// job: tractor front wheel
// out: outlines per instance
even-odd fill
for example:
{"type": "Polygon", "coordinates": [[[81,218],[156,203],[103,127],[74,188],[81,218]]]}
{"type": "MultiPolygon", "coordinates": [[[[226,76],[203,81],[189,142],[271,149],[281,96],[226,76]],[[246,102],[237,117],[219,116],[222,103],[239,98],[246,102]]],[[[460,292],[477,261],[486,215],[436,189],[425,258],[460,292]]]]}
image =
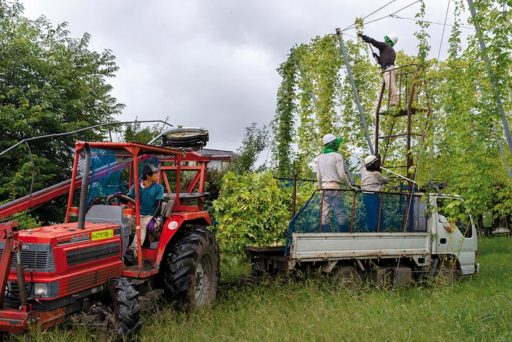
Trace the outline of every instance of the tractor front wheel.
{"type": "Polygon", "coordinates": [[[134,287],[132,283],[126,278],[118,278],[113,281],[113,287],[112,294],[114,314],[114,319],[116,327],[116,332],[118,337],[123,339],[132,337],[138,334],[142,325],[140,314],[141,308],[138,301],[139,292],[134,287]]]}
{"type": "Polygon", "coordinates": [[[186,233],[184,237],[175,245],[169,254],[163,276],[167,296],[177,305],[179,309],[186,311],[193,311],[205,306],[211,305],[215,299],[219,283],[219,249],[213,233],[204,227],[195,227],[186,233]]]}

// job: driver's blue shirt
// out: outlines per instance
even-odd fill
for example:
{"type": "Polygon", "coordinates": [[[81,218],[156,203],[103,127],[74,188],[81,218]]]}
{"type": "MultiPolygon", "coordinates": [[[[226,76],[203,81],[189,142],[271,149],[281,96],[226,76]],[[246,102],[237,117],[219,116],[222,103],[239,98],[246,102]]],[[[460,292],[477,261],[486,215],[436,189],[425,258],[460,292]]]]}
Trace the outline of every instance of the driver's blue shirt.
{"type": "MultiPolygon", "coordinates": [[[[148,187],[144,187],[142,181],[139,185],[140,207],[140,215],[154,215],[157,209],[158,201],[163,199],[164,192],[162,185],[155,182],[148,187]]],[[[127,195],[132,198],[135,198],[135,190],[133,185],[129,191],[127,195]]]]}

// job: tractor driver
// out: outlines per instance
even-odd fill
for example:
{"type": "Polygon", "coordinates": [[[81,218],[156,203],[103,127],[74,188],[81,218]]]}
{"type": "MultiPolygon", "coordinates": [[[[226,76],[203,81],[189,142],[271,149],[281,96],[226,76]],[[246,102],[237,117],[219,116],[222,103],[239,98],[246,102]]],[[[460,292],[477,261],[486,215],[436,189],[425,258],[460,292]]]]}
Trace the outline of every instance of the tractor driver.
{"type": "MultiPolygon", "coordinates": [[[[164,193],[163,186],[158,183],[158,169],[150,164],[148,164],[143,167],[139,190],[140,202],[140,215],[141,243],[142,245],[144,243],[147,231],[156,240],[159,236],[160,214],[164,193]]],[[[130,263],[135,264],[137,259],[137,240],[135,236],[126,254],[126,260],[130,263]]],[[[127,195],[132,198],[135,198],[135,189],[133,184],[127,195]]]]}

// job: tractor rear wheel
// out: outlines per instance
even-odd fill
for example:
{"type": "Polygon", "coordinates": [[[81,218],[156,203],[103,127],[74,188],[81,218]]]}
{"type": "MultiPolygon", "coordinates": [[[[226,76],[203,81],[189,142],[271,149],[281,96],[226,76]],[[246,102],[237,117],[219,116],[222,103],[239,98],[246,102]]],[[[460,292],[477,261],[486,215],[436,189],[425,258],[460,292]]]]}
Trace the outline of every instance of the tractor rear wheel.
{"type": "Polygon", "coordinates": [[[219,248],[213,233],[204,227],[195,227],[189,231],[185,235],[173,248],[167,259],[166,267],[164,269],[163,279],[167,296],[176,304],[179,309],[186,311],[193,311],[205,306],[210,306],[215,299],[219,283],[219,248]]]}
{"type": "Polygon", "coordinates": [[[141,308],[138,302],[139,293],[127,278],[118,278],[113,280],[113,287],[112,294],[114,313],[114,318],[116,325],[116,332],[118,337],[122,339],[130,338],[139,333],[142,325],[140,314],[141,308]]]}

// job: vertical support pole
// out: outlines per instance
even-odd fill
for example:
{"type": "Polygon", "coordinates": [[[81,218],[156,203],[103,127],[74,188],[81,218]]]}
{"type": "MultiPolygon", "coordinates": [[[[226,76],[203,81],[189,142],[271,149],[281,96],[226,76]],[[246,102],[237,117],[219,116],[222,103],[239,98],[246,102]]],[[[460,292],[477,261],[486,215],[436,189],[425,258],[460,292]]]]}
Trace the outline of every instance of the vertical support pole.
{"type": "Polygon", "coordinates": [[[363,126],[365,133],[366,138],[371,154],[375,156],[375,153],[371,139],[369,135],[366,121],[364,117],[364,113],[355,84],[354,79],[346,51],[344,45],[342,35],[340,28],[336,28],[336,34],[337,34],[340,47],[344,60],[344,61],[351,84],[353,91],[356,103],[360,116],[361,122],[363,126]]]}
{"type": "Polygon", "coordinates": [[[294,174],[293,183],[292,201],[292,218],[295,216],[296,212],[296,200],[297,182],[297,174],[294,174]]]}
{"type": "MultiPolygon", "coordinates": [[[[412,177],[409,174],[409,169],[413,166],[414,162],[412,156],[411,148],[412,146],[411,142],[412,128],[412,105],[415,92],[416,83],[414,80],[411,85],[411,91],[409,99],[407,105],[407,125],[406,150],[407,148],[406,154],[406,158],[407,164],[406,175],[408,179],[412,177]]],[[[413,187],[413,182],[409,179],[408,182],[409,191],[412,191],[413,187]]]]}
{"type": "Polygon", "coordinates": [[[130,151],[132,153],[133,161],[133,170],[135,197],[135,203],[136,225],[136,235],[135,237],[137,241],[137,265],[140,271],[142,269],[142,248],[141,233],[140,210],[140,188],[138,168],[139,166],[139,159],[138,155],[140,150],[137,148],[130,151]]]}
{"type": "Polygon", "coordinates": [[[180,201],[181,183],[181,179],[180,181],[181,176],[182,158],[181,154],[177,154],[176,161],[176,190],[175,201],[175,205],[181,205],[180,201]]]}
{"type": "MultiPolygon", "coordinates": [[[[476,16],[476,11],[474,5],[473,0],[467,0],[475,28],[476,34],[478,38],[481,51],[486,63],[488,74],[492,88],[494,91],[495,99],[500,115],[503,127],[504,132],[508,145],[509,149],[509,153],[512,154],[512,139],[506,115],[505,114],[503,105],[500,94],[495,81],[491,66],[491,62],[486,50],[486,46],[481,33],[476,16]]],[[[508,165],[505,154],[503,155],[509,177],[512,178],[512,174],[508,165]]]]}
{"type": "Polygon", "coordinates": [[[168,179],[167,175],[164,171],[168,169],[164,169],[162,173],[162,177],[164,181],[165,186],[168,194],[171,196],[172,189],[171,188],[168,179]]]}

